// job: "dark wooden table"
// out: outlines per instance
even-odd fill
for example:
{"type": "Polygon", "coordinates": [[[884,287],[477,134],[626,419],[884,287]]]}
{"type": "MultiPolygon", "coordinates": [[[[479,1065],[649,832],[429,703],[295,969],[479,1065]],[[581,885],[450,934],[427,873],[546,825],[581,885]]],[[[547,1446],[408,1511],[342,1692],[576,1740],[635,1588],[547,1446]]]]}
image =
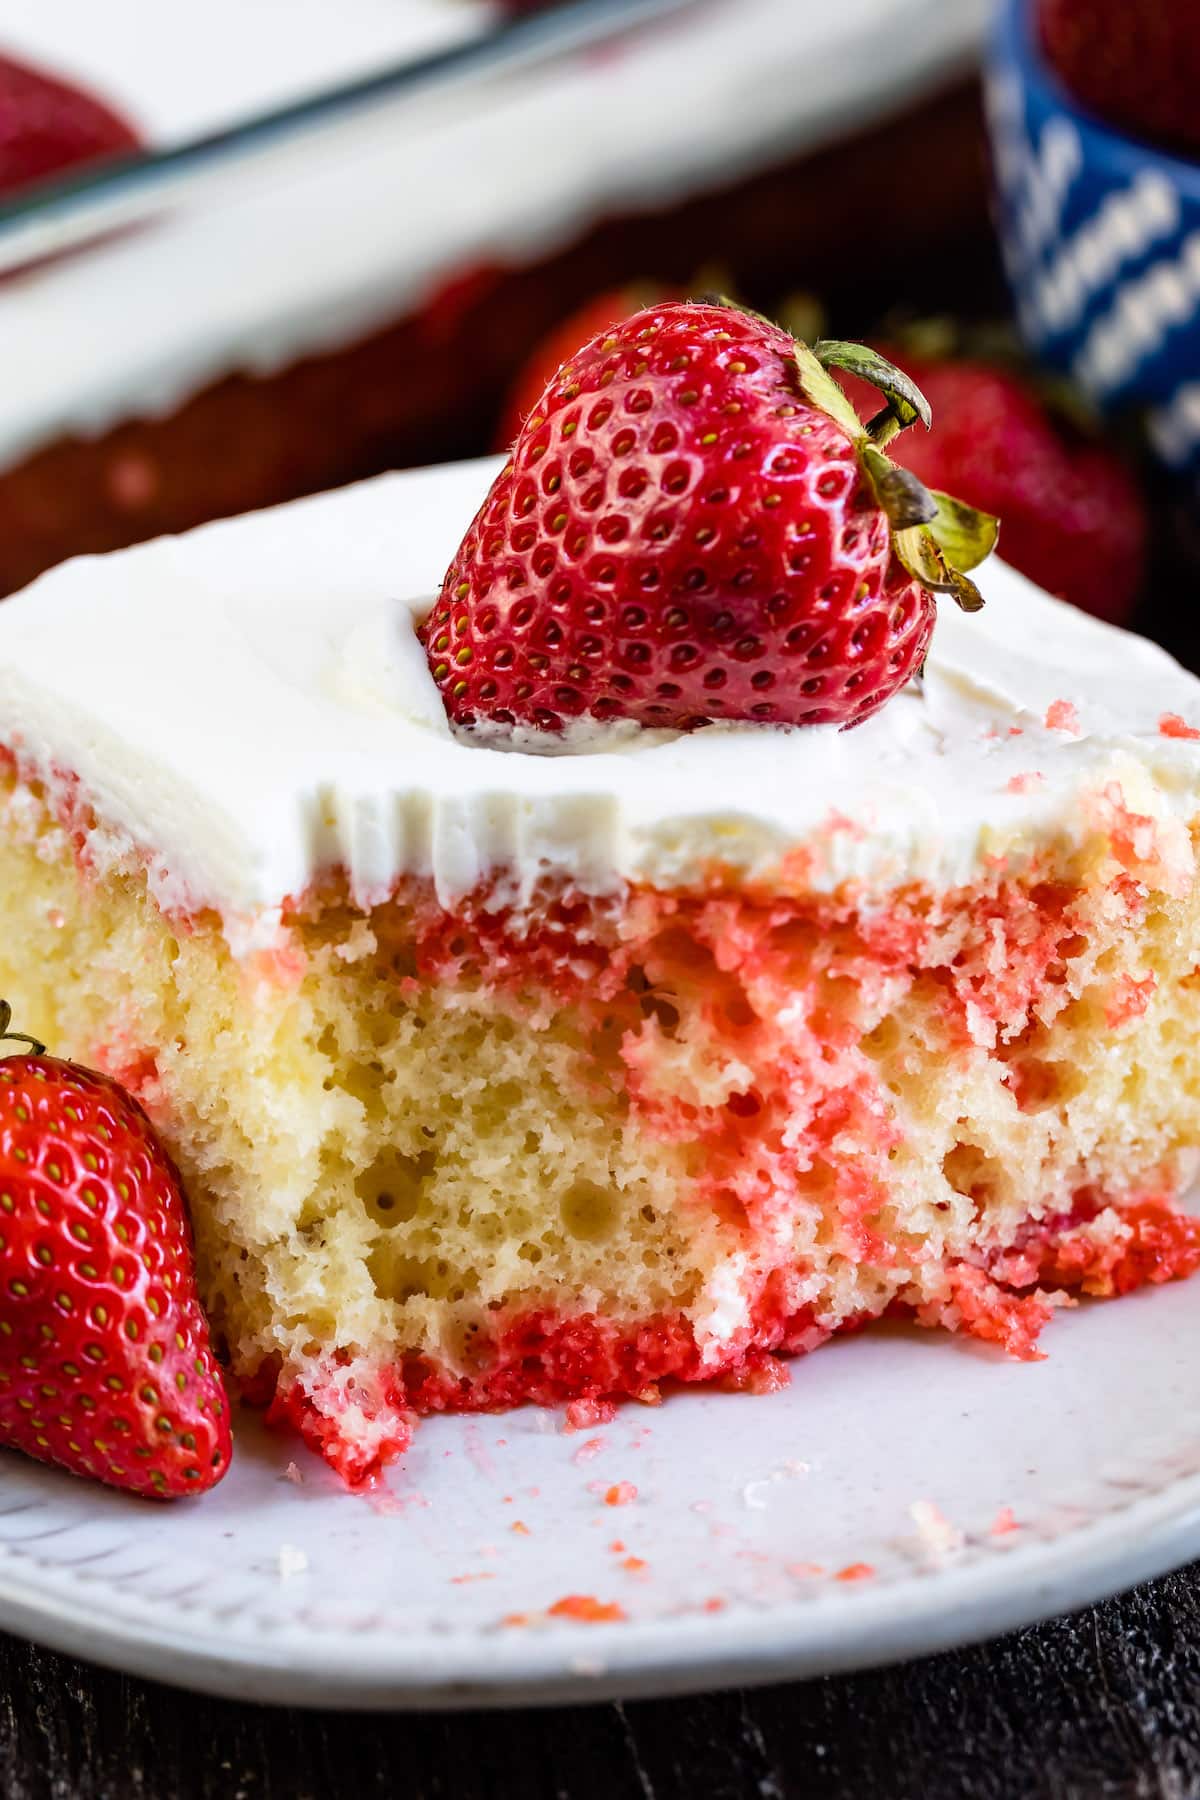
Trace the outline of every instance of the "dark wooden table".
{"type": "Polygon", "coordinates": [[[1181,1800],[1200,1795],[1200,1569],[1199,1565],[1098,1607],[981,1647],[881,1672],[689,1699],[505,1714],[389,1716],[276,1711],[182,1694],[102,1671],[0,1636],[0,1792],[6,1800],[370,1800],[742,1800],[1091,1800],[1098,1796],[1181,1800]]]}

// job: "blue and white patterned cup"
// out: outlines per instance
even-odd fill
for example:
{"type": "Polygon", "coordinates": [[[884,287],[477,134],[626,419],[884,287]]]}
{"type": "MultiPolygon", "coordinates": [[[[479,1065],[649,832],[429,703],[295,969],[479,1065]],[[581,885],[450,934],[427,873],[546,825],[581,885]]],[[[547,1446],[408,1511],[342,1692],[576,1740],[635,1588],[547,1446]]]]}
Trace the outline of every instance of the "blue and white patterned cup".
{"type": "Polygon", "coordinates": [[[1200,165],[1124,135],[1077,105],[1045,62],[1034,34],[1032,0],[1000,0],[986,72],[987,107],[994,158],[999,236],[1023,337],[1040,361],[1068,375],[1107,413],[1137,408],[1144,414],[1151,448],[1161,463],[1200,490],[1200,165]]]}

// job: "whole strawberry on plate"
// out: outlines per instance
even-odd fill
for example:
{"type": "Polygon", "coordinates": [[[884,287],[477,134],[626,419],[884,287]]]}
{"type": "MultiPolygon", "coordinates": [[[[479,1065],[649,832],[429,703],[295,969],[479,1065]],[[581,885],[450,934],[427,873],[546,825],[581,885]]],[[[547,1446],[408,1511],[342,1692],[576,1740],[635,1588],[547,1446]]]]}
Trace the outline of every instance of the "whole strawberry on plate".
{"type": "Polygon", "coordinates": [[[0,56],[0,194],[10,194],[78,165],[93,163],[139,149],[139,139],[131,127],[107,105],[58,78],[7,57],[0,56]]]}
{"type": "Polygon", "coordinates": [[[451,722],[561,732],[572,720],[633,720],[647,726],[690,729],[718,719],[851,726],[866,720],[920,669],[931,638],[939,592],[971,611],[982,602],[967,573],[995,542],[996,521],[929,489],[884,454],[896,432],[930,415],[922,395],[901,372],[864,347],[823,341],[811,348],[761,317],[723,304],[669,302],[642,311],[585,344],[551,379],[460,546],[421,634],[451,722]],[[880,387],[881,410],[864,426],[829,371],[849,367],[880,387]]]}
{"type": "MultiPolygon", "coordinates": [[[[228,1399],[196,1292],[191,1235],[179,1177],[138,1103],[108,1077],[46,1055],[34,1039],[28,1051],[0,1059],[0,1444],[134,1493],[160,1498],[200,1493],[222,1478],[232,1456],[228,1399]]],[[[11,1040],[9,1007],[0,1001],[0,1036],[11,1040]]]]}

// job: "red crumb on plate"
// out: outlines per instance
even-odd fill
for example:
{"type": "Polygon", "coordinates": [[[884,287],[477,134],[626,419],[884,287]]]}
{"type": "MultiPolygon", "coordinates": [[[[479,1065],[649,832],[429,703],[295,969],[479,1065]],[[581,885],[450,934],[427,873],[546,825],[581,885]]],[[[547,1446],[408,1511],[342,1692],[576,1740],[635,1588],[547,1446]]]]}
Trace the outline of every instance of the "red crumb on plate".
{"type": "Polygon", "coordinates": [[[624,1559],[621,1566],[626,1571],[632,1574],[643,1573],[649,1566],[645,1560],[635,1555],[630,1555],[624,1559]]]}
{"type": "Polygon", "coordinates": [[[841,1582],[854,1582],[871,1578],[876,1574],[873,1565],[863,1562],[858,1562],[846,1566],[836,1572],[834,1579],[841,1582]]]}
{"type": "Polygon", "coordinates": [[[571,1619],[578,1622],[589,1623],[620,1622],[626,1619],[625,1611],[617,1602],[603,1603],[591,1595],[569,1595],[563,1597],[548,1608],[548,1616],[571,1619]]]}
{"type": "Polygon", "coordinates": [[[1033,792],[1042,784],[1044,778],[1040,771],[1028,771],[1013,776],[1006,785],[1006,792],[1018,795],[1033,792]]]}
{"type": "Polygon", "coordinates": [[[485,1571],[466,1573],[450,1578],[452,1585],[464,1585],[475,1582],[495,1579],[495,1572],[485,1571]]]}
{"type": "Polygon", "coordinates": [[[531,1535],[528,1527],[522,1520],[515,1520],[510,1527],[510,1531],[515,1534],[520,1535],[527,1536],[531,1535]]]}
{"type": "Polygon", "coordinates": [[[604,1496],[606,1505],[613,1506],[620,1506],[632,1503],[637,1497],[638,1490],[634,1484],[627,1481],[621,1481],[609,1487],[604,1496]]]}
{"type": "Polygon", "coordinates": [[[606,1441],[601,1435],[585,1441],[574,1454],[572,1461],[577,1465],[582,1465],[591,1460],[606,1447],[606,1441]]]}
{"type": "Polygon", "coordinates": [[[1065,699],[1057,699],[1051,703],[1046,712],[1044,722],[1047,729],[1064,731],[1078,736],[1081,730],[1077,708],[1073,703],[1065,699]]]}
{"type": "Polygon", "coordinates": [[[708,1613],[716,1613],[725,1609],[727,1603],[722,1597],[716,1596],[711,1596],[704,1603],[703,1610],[708,1613]]]}
{"type": "Polygon", "coordinates": [[[996,1536],[1006,1535],[1021,1528],[1010,1505],[1000,1508],[990,1528],[991,1535],[996,1536]]]}
{"type": "Polygon", "coordinates": [[[1180,715],[1172,713],[1165,713],[1160,717],[1158,728],[1160,734],[1169,738],[1193,740],[1200,740],[1200,730],[1187,724],[1180,715]]]}

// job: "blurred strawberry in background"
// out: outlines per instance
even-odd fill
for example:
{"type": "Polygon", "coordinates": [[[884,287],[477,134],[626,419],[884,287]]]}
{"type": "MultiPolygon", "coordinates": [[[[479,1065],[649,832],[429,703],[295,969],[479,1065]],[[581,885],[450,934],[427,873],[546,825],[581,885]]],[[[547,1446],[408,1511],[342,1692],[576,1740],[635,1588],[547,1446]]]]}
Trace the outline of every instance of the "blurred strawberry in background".
{"type": "MultiPolygon", "coordinates": [[[[930,402],[933,431],[909,430],[888,451],[929,486],[949,491],[1001,519],[1000,554],[1011,564],[1052,593],[1111,623],[1128,621],[1144,575],[1148,535],[1145,504],[1136,478],[1109,444],[1050,402],[1027,372],[984,355],[953,355],[954,332],[934,326],[913,335],[924,343],[878,342],[875,347],[912,377],[930,402]],[[930,353],[940,338],[945,353],[930,353]]],[[[843,377],[843,384],[864,419],[878,410],[878,395],[863,382],[843,377]]]]}
{"type": "Polygon", "coordinates": [[[8,195],[68,169],[137,150],[140,141],[133,129],[108,106],[68,84],[12,59],[0,56],[0,194],[8,195]]]}
{"type": "Polygon", "coordinates": [[[1200,0],[1036,0],[1037,24],[1043,51],[1069,91],[1090,110],[1132,134],[1170,143],[1192,153],[1200,150],[1200,0]]]}

